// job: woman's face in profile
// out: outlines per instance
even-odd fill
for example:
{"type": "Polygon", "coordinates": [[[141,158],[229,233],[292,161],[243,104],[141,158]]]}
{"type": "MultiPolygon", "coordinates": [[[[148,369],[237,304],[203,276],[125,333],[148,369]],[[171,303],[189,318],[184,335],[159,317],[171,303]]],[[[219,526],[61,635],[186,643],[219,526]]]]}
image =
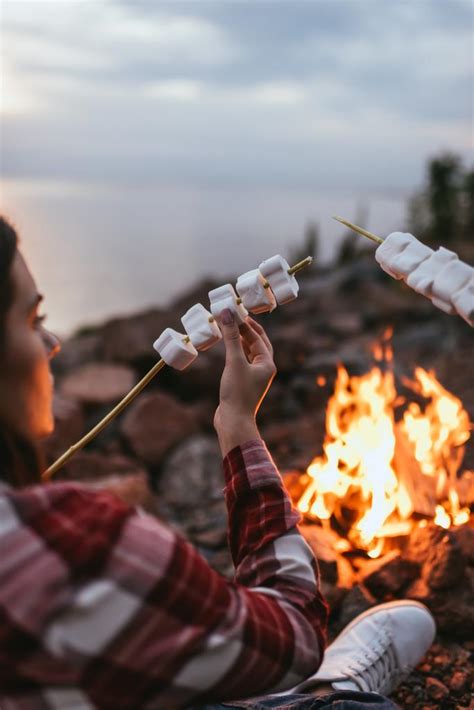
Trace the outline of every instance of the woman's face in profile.
{"type": "Polygon", "coordinates": [[[50,361],[60,349],[59,342],[55,336],[44,328],[39,311],[42,298],[37,290],[35,282],[20,252],[17,250],[12,266],[11,273],[13,292],[13,300],[6,317],[5,326],[5,351],[0,370],[0,412],[3,420],[17,433],[31,440],[43,437],[51,433],[54,427],[52,409],[53,381],[49,365],[50,361]]]}

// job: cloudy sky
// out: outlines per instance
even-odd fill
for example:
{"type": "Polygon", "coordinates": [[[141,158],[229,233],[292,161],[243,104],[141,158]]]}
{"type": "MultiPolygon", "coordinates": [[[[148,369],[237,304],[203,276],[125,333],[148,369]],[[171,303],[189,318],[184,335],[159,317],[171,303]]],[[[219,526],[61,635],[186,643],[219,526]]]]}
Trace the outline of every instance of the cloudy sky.
{"type": "MultiPolygon", "coordinates": [[[[216,266],[229,271],[229,259],[238,259],[235,239],[249,251],[263,232],[271,234],[277,249],[291,233],[300,235],[306,221],[328,212],[326,230],[337,229],[329,223],[333,203],[353,218],[348,196],[360,191],[391,196],[392,205],[374,203],[372,228],[394,227],[387,219],[400,220],[401,202],[422,183],[427,158],[447,149],[469,161],[473,126],[473,3],[469,0],[204,0],[163,2],[155,0],[1,0],[1,206],[20,224],[41,277],[47,276],[55,294],[65,287],[63,281],[47,272],[52,255],[62,263],[82,260],[79,248],[100,260],[100,249],[112,248],[129,270],[116,268],[122,285],[135,266],[129,244],[131,234],[146,259],[160,225],[174,240],[159,234],[168,255],[165,271],[187,252],[188,279],[202,275],[212,252],[216,266]]],[[[93,311],[79,284],[65,306],[76,313],[93,311]]],[[[90,266],[80,283],[93,290],[103,272],[90,266]]],[[[127,290],[127,303],[135,305],[164,295],[138,296],[136,285],[127,290]]]]}
{"type": "Polygon", "coordinates": [[[157,179],[325,185],[410,186],[420,178],[425,157],[448,147],[465,155],[472,138],[472,50],[473,6],[470,0],[392,0],[224,1],[169,2],[130,0],[2,0],[2,170],[3,176],[114,180],[120,181],[157,179]]]}

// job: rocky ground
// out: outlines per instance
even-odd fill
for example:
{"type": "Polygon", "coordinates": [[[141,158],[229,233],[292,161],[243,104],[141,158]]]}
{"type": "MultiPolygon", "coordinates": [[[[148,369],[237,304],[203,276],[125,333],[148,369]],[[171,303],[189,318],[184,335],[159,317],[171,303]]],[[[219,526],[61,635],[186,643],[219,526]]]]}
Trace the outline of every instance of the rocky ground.
{"type": "MultiPolygon", "coordinates": [[[[460,319],[446,315],[377,268],[372,253],[353,254],[330,270],[313,267],[302,274],[299,300],[260,318],[274,344],[278,374],[260,413],[260,428],[277,463],[289,482],[320,454],[325,431],[325,406],[332,392],[338,363],[343,363],[351,374],[362,374],[373,365],[371,345],[392,325],[397,385],[403,390],[403,377],[412,375],[414,365],[435,369],[440,382],[462,400],[472,420],[474,416],[474,379],[472,375],[473,331],[460,319]]],[[[224,575],[233,573],[225,541],[226,513],[222,498],[220,459],[212,427],[224,352],[221,345],[202,355],[182,374],[166,367],[147,388],[86,450],[76,455],[59,475],[110,487],[134,503],[140,503],[181,530],[224,575]]],[[[409,558],[393,555],[385,560],[388,568],[365,574],[350,562],[331,559],[330,551],[322,553],[321,573],[333,609],[332,632],[369,605],[406,594],[435,606],[442,635],[418,669],[399,689],[395,699],[405,708],[464,708],[471,707],[473,637],[469,629],[473,619],[474,575],[472,552],[449,533],[447,542],[436,541],[442,556],[429,567],[413,553],[409,558]]],[[[207,292],[219,283],[204,282],[165,309],[153,309],[129,318],[117,318],[96,329],[85,328],[69,340],[54,363],[57,391],[55,406],[57,429],[45,448],[50,462],[93,426],[157,360],[151,344],[167,325],[182,330],[179,318],[195,302],[207,303],[207,292]]],[[[468,441],[463,468],[474,469],[474,446],[468,441]]],[[[471,246],[458,246],[465,259],[474,262],[471,246]]]]}

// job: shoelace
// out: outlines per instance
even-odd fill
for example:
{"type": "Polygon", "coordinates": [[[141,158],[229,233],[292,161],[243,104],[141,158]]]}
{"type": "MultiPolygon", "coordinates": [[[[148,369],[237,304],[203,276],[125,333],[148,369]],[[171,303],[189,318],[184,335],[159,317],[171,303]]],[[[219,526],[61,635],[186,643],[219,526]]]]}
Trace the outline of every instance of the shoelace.
{"type": "Polygon", "coordinates": [[[376,641],[372,648],[366,649],[364,663],[360,662],[350,664],[348,668],[350,678],[362,691],[371,692],[377,692],[381,694],[389,694],[395,685],[408,673],[408,669],[404,666],[400,666],[395,653],[390,634],[381,629],[380,634],[382,638],[376,641]]]}

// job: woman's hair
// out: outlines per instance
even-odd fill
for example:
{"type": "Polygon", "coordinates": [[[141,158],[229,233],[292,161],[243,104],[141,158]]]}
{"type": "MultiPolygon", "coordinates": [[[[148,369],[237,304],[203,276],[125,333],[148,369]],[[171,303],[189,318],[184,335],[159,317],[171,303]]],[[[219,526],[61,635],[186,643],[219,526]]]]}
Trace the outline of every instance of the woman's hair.
{"type": "MultiPolygon", "coordinates": [[[[26,440],[13,430],[0,418],[0,478],[6,481],[15,487],[36,483],[40,480],[40,456],[34,444],[26,440]]],[[[13,261],[17,250],[18,239],[15,230],[7,220],[0,215],[0,369],[5,359],[7,346],[6,337],[6,318],[14,298],[14,286],[11,274],[13,261]]]]}

